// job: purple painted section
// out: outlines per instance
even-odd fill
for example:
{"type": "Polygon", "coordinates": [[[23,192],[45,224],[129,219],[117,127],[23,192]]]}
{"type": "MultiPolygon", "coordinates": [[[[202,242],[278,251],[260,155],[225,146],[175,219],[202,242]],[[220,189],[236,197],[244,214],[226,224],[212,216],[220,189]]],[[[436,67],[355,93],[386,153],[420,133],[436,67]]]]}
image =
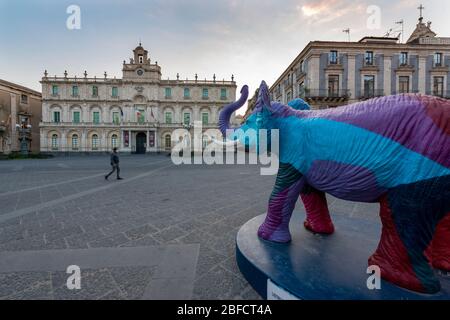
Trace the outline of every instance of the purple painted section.
{"type": "MultiPolygon", "coordinates": [[[[378,98],[335,109],[308,111],[297,111],[277,103],[271,104],[277,117],[296,116],[300,118],[322,118],[349,124],[369,130],[382,136],[393,140],[407,148],[429,158],[450,169],[450,136],[429,116],[428,105],[433,103],[433,108],[450,108],[450,102],[433,97],[425,97],[418,95],[397,95],[378,98]]],[[[443,115],[449,114],[442,110],[443,115]]],[[[450,119],[443,119],[447,123],[450,119]]]]}
{"type": "Polygon", "coordinates": [[[368,202],[377,202],[379,199],[387,190],[378,186],[375,175],[366,168],[345,164],[338,163],[333,161],[327,161],[317,160],[312,165],[310,169],[305,176],[308,183],[317,189],[330,194],[338,198],[349,201],[368,202]]]}
{"type": "Polygon", "coordinates": [[[244,105],[248,98],[249,91],[248,90],[248,86],[245,85],[241,90],[241,96],[239,100],[235,102],[224,107],[220,113],[219,118],[219,127],[223,135],[223,137],[226,137],[226,132],[228,128],[229,130],[229,125],[231,116],[234,112],[244,105]]]}
{"type": "Polygon", "coordinates": [[[289,229],[289,222],[300,192],[304,185],[304,180],[303,178],[298,181],[274,196],[272,196],[269,202],[269,207],[265,222],[260,227],[258,231],[258,236],[266,240],[283,243],[289,242],[291,241],[291,237],[289,229]]]}

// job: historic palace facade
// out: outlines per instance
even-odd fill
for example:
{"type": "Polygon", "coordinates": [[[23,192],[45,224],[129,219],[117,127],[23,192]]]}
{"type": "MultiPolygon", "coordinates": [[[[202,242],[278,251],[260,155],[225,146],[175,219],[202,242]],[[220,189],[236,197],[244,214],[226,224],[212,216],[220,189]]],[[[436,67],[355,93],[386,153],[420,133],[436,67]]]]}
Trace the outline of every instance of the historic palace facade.
{"type": "Polygon", "coordinates": [[[404,93],[418,93],[437,96],[450,99],[450,38],[437,37],[431,29],[431,22],[424,23],[422,15],[415,30],[406,43],[400,43],[398,38],[382,37],[366,37],[357,42],[311,41],[275,82],[270,89],[273,100],[286,103],[295,98],[303,98],[315,109],[335,107],[379,96],[404,93]]]}
{"type": "Polygon", "coordinates": [[[39,153],[40,149],[39,147],[40,137],[39,125],[41,118],[41,93],[35,91],[26,87],[0,79],[0,156],[18,152],[26,152],[39,153]]]}
{"type": "Polygon", "coordinates": [[[218,128],[218,115],[223,106],[235,100],[236,84],[233,76],[231,81],[219,80],[199,80],[196,74],[195,80],[181,80],[178,75],[176,80],[161,80],[161,67],[156,63],[152,64],[146,50],[140,44],[134,51],[134,57],[127,63],[123,62],[123,79],[108,78],[106,72],[103,78],[88,78],[86,71],[82,77],[69,78],[66,71],[63,77],[49,77],[46,71],[42,80],[42,121],[40,125],[41,139],[41,152],[49,153],[70,152],[106,152],[117,146],[121,152],[139,153],[169,151],[175,142],[171,140],[171,133],[176,129],[183,128],[193,131],[194,122],[201,121],[203,130],[218,128]]]}

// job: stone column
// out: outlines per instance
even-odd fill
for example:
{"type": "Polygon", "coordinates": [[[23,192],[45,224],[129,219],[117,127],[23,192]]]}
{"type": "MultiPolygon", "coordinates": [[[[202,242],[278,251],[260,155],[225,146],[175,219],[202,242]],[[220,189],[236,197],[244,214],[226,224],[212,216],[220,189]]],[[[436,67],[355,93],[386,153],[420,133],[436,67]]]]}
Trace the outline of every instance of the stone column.
{"type": "Polygon", "coordinates": [[[384,95],[390,95],[392,94],[391,89],[392,88],[391,84],[392,72],[393,72],[392,67],[392,55],[385,54],[384,57],[384,74],[383,79],[384,77],[384,82],[383,86],[384,95]]]}
{"type": "Polygon", "coordinates": [[[425,94],[427,93],[426,82],[427,75],[426,70],[426,63],[427,57],[425,56],[419,56],[419,62],[418,73],[419,71],[418,78],[418,87],[419,91],[421,94],[425,94]]]}
{"type": "MultiPolygon", "coordinates": [[[[320,55],[318,54],[313,54],[310,59],[308,65],[308,79],[309,77],[308,89],[314,90],[318,90],[320,86],[319,87],[320,81],[319,77],[320,71],[320,55]]],[[[284,88],[282,88],[283,96],[283,100],[284,98],[284,88]]]]}
{"type": "Polygon", "coordinates": [[[66,152],[67,150],[67,134],[65,129],[64,128],[61,132],[61,142],[60,140],[61,146],[61,151],[66,152]]]}
{"type": "Polygon", "coordinates": [[[347,88],[350,92],[350,99],[356,99],[356,54],[352,53],[347,54],[348,58],[347,83],[347,88]]]}
{"type": "Polygon", "coordinates": [[[11,145],[10,147],[10,151],[20,151],[17,149],[18,145],[18,138],[16,126],[17,122],[17,97],[16,95],[11,93],[10,95],[11,111],[11,119],[10,123],[11,127],[10,141],[11,145]]]}

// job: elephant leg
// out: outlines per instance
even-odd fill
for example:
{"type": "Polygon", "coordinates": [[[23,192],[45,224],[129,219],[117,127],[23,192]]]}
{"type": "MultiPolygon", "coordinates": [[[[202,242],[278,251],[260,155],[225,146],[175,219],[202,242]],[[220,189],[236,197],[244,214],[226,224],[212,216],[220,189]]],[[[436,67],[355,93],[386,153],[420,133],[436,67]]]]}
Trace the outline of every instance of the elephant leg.
{"type": "Polygon", "coordinates": [[[314,233],[323,234],[331,234],[335,231],[329,212],[326,197],[324,192],[317,190],[310,186],[308,186],[303,189],[301,193],[301,198],[305,207],[307,215],[306,219],[304,223],[304,227],[308,230],[314,233]]]}
{"type": "MultiPolygon", "coordinates": [[[[440,284],[431,265],[433,254],[433,245],[448,252],[448,234],[445,230],[448,226],[448,221],[445,217],[449,211],[450,185],[450,177],[442,177],[407,185],[400,186],[390,190],[381,200],[381,217],[383,226],[381,239],[378,249],[369,260],[369,265],[378,265],[381,269],[381,274],[383,278],[400,286],[408,289],[424,293],[437,293],[440,289],[440,284]],[[432,244],[433,236],[437,241],[432,244]]],[[[446,261],[437,259],[435,263],[444,262],[446,261]]]]}
{"type": "Polygon", "coordinates": [[[291,237],[289,229],[289,225],[290,219],[301,190],[306,182],[303,175],[292,166],[288,164],[280,164],[280,166],[276,180],[275,186],[269,201],[267,215],[264,223],[259,227],[258,236],[262,239],[275,242],[286,243],[291,241],[291,237]]]}
{"type": "Polygon", "coordinates": [[[443,220],[441,220],[438,224],[433,238],[431,248],[430,246],[431,251],[429,255],[433,268],[445,271],[450,271],[450,211],[443,220]]]}

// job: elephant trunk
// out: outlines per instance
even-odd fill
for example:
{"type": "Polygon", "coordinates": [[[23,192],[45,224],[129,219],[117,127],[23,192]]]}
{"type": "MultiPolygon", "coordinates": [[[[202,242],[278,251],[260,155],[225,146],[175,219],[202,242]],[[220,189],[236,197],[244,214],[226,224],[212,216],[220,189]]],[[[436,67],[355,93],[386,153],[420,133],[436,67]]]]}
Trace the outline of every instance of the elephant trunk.
{"type": "Polygon", "coordinates": [[[248,98],[249,91],[248,86],[245,85],[241,90],[241,95],[240,99],[235,102],[224,107],[220,113],[219,118],[219,128],[225,138],[226,136],[226,132],[230,127],[230,120],[231,116],[233,113],[244,105],[248,98]]]}

